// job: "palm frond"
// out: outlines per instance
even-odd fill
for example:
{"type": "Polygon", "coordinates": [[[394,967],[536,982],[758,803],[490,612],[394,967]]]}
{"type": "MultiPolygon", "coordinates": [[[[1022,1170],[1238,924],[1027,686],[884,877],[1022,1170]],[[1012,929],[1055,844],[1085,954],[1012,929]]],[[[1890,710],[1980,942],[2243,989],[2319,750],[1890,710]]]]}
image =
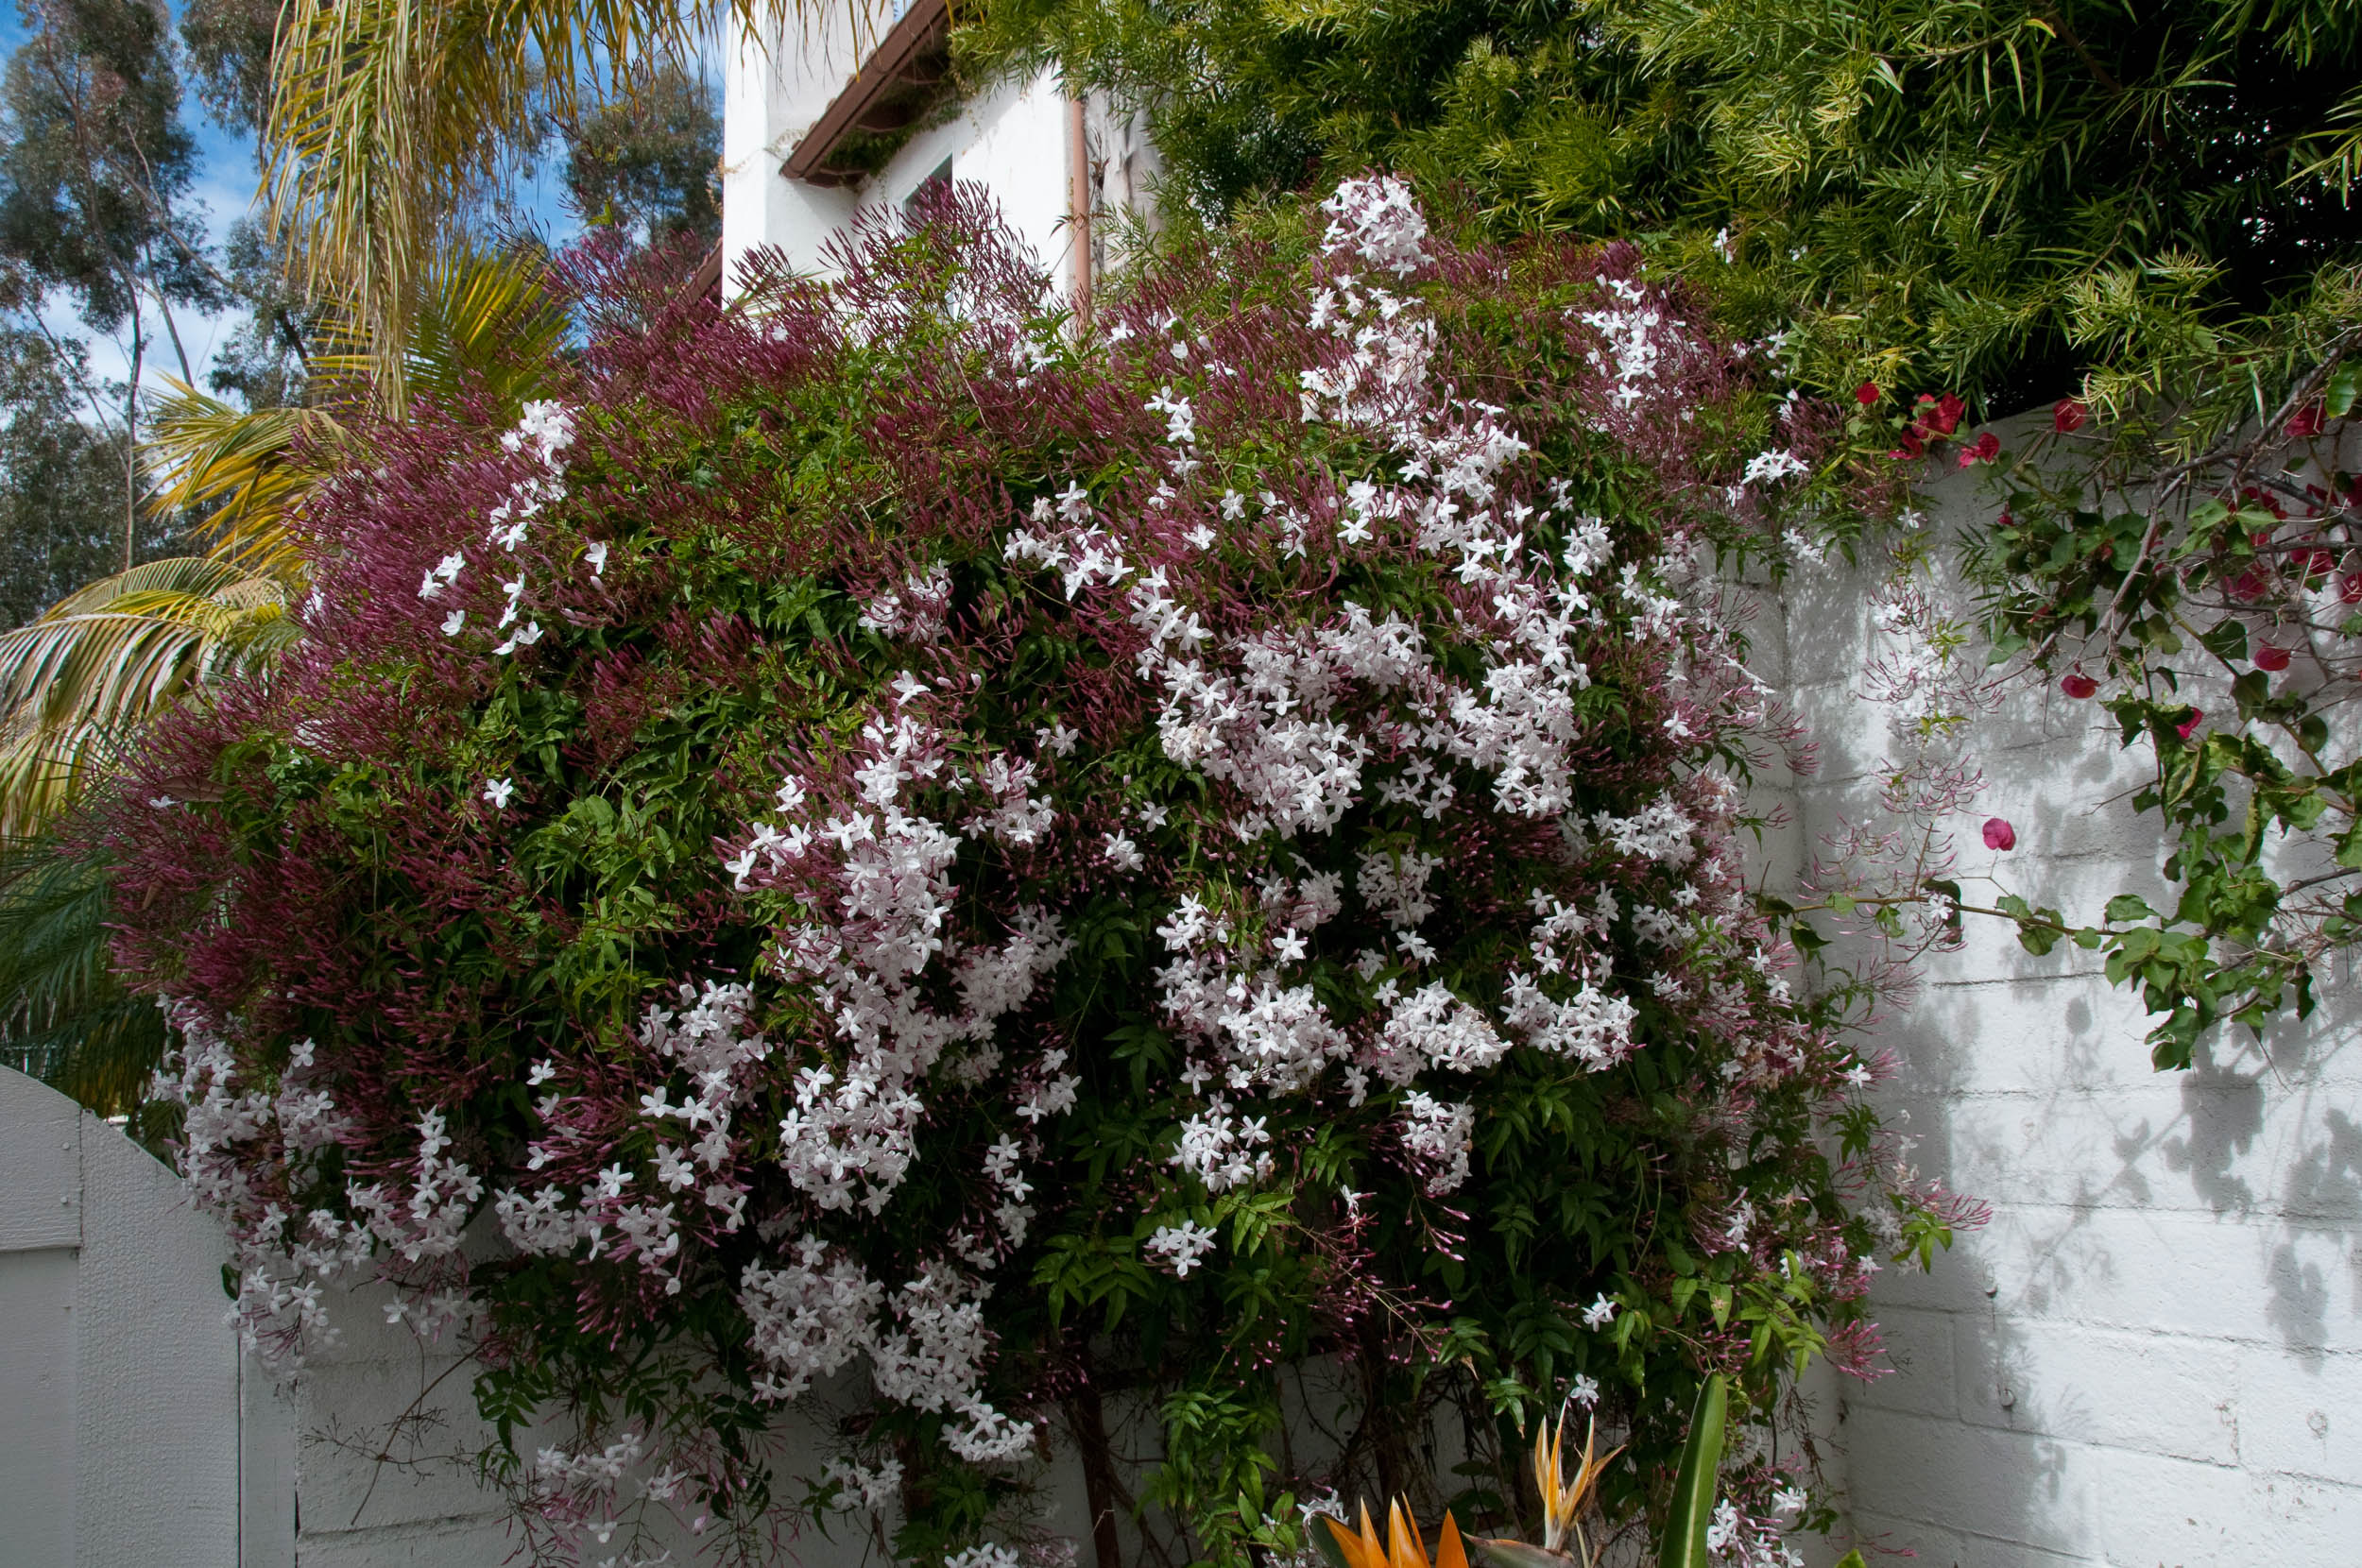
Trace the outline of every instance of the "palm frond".
{"type": "Polygon", "coordinates": [[[317,374],[364,383],[394,383],[448,407],[471,391],[488,392],[509,414],[544,390],[571,327],[564,304],[552,289],[542,258],[524,248],[485,250],[462,243],[441,249],[420,273],[400,355],[387,354],[362,323],[352,320],[331,329],[329,349],[314,358],[317,374]]]}
{"type": "Polygon", "coordinates": [[[0,855],[0,1062],[41,1078],[101,1115],[127,1112],[137,1104],[166,1041],[163,1018],[153,1001],[129,994],[107,965],[111,880],[103,863],[47,837],[15,845],[0,855]]]}
{"type": "Polygon", "coordinates": [[[104,772],[121,739],[197,682],[267,656],[299,636],[283,582],[209,557],[173,557],[141,565],[77,590],[38,620],[0,637],[0,838],[28,837],[104,772]]]}
{"type": "Polygon", "coordinates": [[[206,520],[210,559],[293,585],[301,581],[306,569],[286,526],[289,514],[317,482],[317,473],[299,460],[300,452],[332,450],[344,429],[333,415],[319,408],[243,409],[168,378],[171,390],[160,402],[142,446],[142,458],[158,482],[152,504],[162,511],[213,508],[206,520]]]}

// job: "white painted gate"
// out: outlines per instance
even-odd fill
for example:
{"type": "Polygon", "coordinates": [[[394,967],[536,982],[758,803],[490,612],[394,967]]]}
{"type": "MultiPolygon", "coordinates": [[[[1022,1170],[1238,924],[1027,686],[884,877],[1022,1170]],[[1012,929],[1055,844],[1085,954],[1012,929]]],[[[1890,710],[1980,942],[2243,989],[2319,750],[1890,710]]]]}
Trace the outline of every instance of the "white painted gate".
{"type": "Polygon", "coordinates": [[[293,1423],[259,1377],[243,1371],[219,1277],[226,1249],[216,1226],[188,1207],[176,1176],[120,1132],[39,1082],[0,1067],[0,1568],[286,1568],[294,1562],[293,1423]]]}

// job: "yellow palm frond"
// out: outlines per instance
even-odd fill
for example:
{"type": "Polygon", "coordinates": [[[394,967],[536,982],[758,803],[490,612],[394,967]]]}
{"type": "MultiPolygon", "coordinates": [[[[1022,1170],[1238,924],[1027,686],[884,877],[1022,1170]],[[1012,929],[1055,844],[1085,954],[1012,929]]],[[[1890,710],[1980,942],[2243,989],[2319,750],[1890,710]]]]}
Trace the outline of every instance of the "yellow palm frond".
{"type": "Polygon", "coordinates": [[[141,456],[159,483],[152,504],[165,512],[214,506],[206,521],[209,558],[294,585],[305,571],[285,526],[290,512],[316,485],[318,473],[299,457],[307,446],[316,456],[331,451],[344,430],[334,415],[317,408],[241,409],[174,380],[150,423],[141,456]]]}
{"type": "MultiPolygon", "coordinates": [[[[291,514],[334,463],[347,429],[329,407],[285,407],[247,410],[167,377],[170,389],[150,423],[141,456],[158,481],[152,505],[163,512],[212,508],[205,521],[209,558],[298,587],[306,570],[287,527],[291,514]]],[[[471,390],[488,390],[509,413],[544,390],[569,328],[565,310],[546,285],[544,266],[530,254],[457,249],[440,256],[428,267],[402,352],[388,355],[354,323],[328,328],[329,349],[312,356],[314,384],[328,388],[333,405],[339,383],[361,386],[390,379],[448,405],[471,390]]]]}
{"type": "Polygon", "coordinates": [[[329,330],[329,350],[314,357],[314,373],[327,379],[400,385],[407,396],[422,395],[448,407],[471,391],[488,392],[511,416],[526,401],[544,392],[571,326],[564,305],[550,288],[542,258],[522,248],[485,251],[461,243],[438,252],[418,278],[400,355],[386,354],[360,321],[347,321],[329,330]]]}
{"type": "Polygon", "coordinates": [[[252,574],[225,560],[174,556],[136,567],[81,588],[26,625],[0,636],[0,839],[29,836],[106,770],[123,738],[200,680],[248,665],[294,640],[299,629],[289,610],[286,584],[272,576],[252,574]]]}

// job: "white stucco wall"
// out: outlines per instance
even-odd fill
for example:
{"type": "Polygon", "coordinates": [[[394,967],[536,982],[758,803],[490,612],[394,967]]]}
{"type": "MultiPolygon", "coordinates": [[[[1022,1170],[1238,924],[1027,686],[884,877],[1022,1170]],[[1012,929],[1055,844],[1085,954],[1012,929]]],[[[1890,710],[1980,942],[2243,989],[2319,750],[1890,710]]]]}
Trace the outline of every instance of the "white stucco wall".
{"type": "Polygon", "coordinates": [[[849,6],[831,6],[771,35],[741,29],[728,52],[724,77],[723,191],[724,289],[727,296],[741,288],[739,264],[751,248],[778,247],[799,267],[817,266],[824,237],[850,218],[856,197],[850,190],[826,189],[788,180],[779,172],[781,162],[846,83],[890,14],[882,6],[856,15],[849,6]]]}
{"type": "MultiPolygon", "coordinates": [[[[1970,918],[1962,949],[1927,960],[1923,995],[1881,1030],[1902,1070],[1880,1099],[1918,1141],[1915,1163],[1994,1207],[1990,1227],[1963,1236],[1929,1275],[1889,1269],[1873,1297],[1898,1371],[1873,1385],[1840,1384],[1840,1424],[1856,1525],[1869,1543],[1913,1550],[1927,1568],[2147,1568],[2223,1563],[2362,1564],[2362,990],[2346,962],[2320,977],[2321,1008],[2307,1025],[2280,1024],[2259,1047],[2237,1033],[2210,1042],[2192,1072],[2153,1073],[2137,999],[2107,986],[2095,956],[2064,946],[2043,959],[2025,953],[2000,922],[1970,918]]],[[[2019,845],[2001,857],[1981,848],[1975,819],[1961,824],[1963,886],[1977,897],[1976,875],[2070,912],[2094,912],[2112,894],[2158,887],[2156,818],[2137,818],[2122,796],[2142,777],[2147,750],[2123,754],[2105,711],[2045,688],[2011,703],[1980,745],[1991,784],[1981,811],[2011,820],[2019,845]]],[[[1780,600],[1787,687],[1823,746],[1818,775],[1797,783],[1798,847],[1868,807],[1868,770],[1885,751],[1882,713],[1857,695],[1870,638],[1868,573],[1835,571],[1800,579],[1780,600]]],[[[1957,471],[1938,488],[1937,526],[1987,519],[1998,505],[1957,471]]]]}
{"type": "Polygon", "coordinates": [[[1054,70],[1000,82],[928,119],[886,165],[856,188],[824,188],[784,178],[779,165],[845,85],[891,16],[883,6],[859,21],[848,6],[822,12],[801,29],[792,22],[766,50],[744,33],[725,73],[724,240],[726,292],[738,290],[743,258],[757,247],[773,247],[799,270],[827,271],[827,242],[864,209],[896,209],[949,160],[954,180],[983,184],[997,199],[1005,219],[1063,292],[1070,281],[1069,193],[1070,177],[1069,104],[1054,70]]]}

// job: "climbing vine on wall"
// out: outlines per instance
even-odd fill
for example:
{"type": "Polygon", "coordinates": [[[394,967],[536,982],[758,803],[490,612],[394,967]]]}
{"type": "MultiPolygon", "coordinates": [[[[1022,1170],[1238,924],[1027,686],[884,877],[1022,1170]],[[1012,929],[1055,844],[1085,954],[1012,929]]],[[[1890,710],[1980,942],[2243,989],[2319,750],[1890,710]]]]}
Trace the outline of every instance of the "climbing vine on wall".
{"type": "MultiPolygon", "coordinates": [[[[967,197],[856,233],[833,284],[773,278],[749,308],[608,332],[519,425],[431,416],[390,430],[304,514],[321,590],[284,665],[167,723],[109,821],[128,973],[169,1006],[185,1168],[235,1237],[238,1313],[253,1344],[295,1359],[336,1331],[332,1285],[383,1280],[404,1321],[473,1353],[501,1478],[546,1556],[644,1551],[665,1517],[753,1559],[801,1518],[871,1514],[901,1560],[991,1568],[1036,1542],[1025,1488],[1053,1446],[1078,1449],[1096,1508],[1132,1504],[1190,1559],[1228,1565],[1299,1541],[1289,1499],[1326,1485],[1454,1504],[1470,1522],[1520,1511],[1518,1431],[1565,1399],[1630,1432],[1602,1492],[1618,1516],[1649,1509],[1701,1380],[1720,1371],[1759,1423],[1812,1356],[1862,1370],[1876,1350],[1860,1297],[1876,1263],[1946,1241],[1960,1206],[1915,1183],[1859,1095],[1880,1071],[1806,992],[1746,885],[1744,783],[1796,736],[1747,660],[1745,606],[1715,557],[1758,551],[1813,480],[1810,425],[1754,384],[1758,364],[1620,247],[1461,248],[1434,237],[1399,184],[1368,179],[1232,234],[1183,236],[1083,333],[967,197]],[[1119,1500],[1103,1411],[1119,1399],[1153,1409],[1162,1449],[1119,1500]],[[774,1419],[798,1404],[829,1413],[826,1472],[781,1473],[774,1419]],[[1471,1464],[1432,1474],[1414,1437],[1457,1406],[1471,1464]],[[1337,1368],[1318,1440],[1279,1378],[1337,1368]]],[[[1804,1477],[1738,1444],[1735,1503],[1793,1524],[1804,1477]]]]}
{"type": "MultiPolygon", "coordinates": [[[[1789,566],[1838,549],[1876,554],[1887,570],[1871,607],[1882,644],[1862,672],[1861,693],[1886,706],[1893,743],[1879,771],[1878,809],[1831,836],[1805,899],[1772,901],[1794,939],[1818,953],[1825,924],[1855,939],[1827,994],[1865,1000],[1926,947],[1957,942],[1964,915],[2005,918],[2037,956],[2067,946],[2098,954],[2107,980],[2138,995],[2154,1021],[2148,1039],[2158,1068],[2190,1067],[2200,1040],[2229,1023],[2259,1035],[2281,1015],[2309,1016],[2322,966],[2362,942],[2362,736],[2354,712],[2362,662],[2362,477],[2354,417],[2362,387],[2353,296],[2305,319],[2305,336],[2284,364],[2243,366],[2261,411],[2244,425],[2221,423],[2219,391],[2181,409],[2144,407],[2109,419],[2079,399],[2062,399],[2037,421],[2019,420],[2011,451],[1994,429],[1969,435],[1959,397],[1926,394],[1905,402],[1868,383],[1823,464],[1849,474],[1868,504],[1784,541],[1789,566]],[[2123,747],[2147,752],[2151,779],[2118,801],[2073,803],[2156,817],[2165,909],[2150,885],[2128,888],[2093,911],[2037,904],[1997,861],[1991,895],[1963,895],[1950,841],[1961,816],[1978,816],[1989,723],[2032,686],[2106,712],[2123,747]],[[1981,469],[1990,519],[1956,537],[1929,529],[1912,501],[1930,469],[1981,469]]],[[[1991,817],[1980,829],[1986,849],[2004,856],[2018,844],[2015,824],[1991,817]]]]}

